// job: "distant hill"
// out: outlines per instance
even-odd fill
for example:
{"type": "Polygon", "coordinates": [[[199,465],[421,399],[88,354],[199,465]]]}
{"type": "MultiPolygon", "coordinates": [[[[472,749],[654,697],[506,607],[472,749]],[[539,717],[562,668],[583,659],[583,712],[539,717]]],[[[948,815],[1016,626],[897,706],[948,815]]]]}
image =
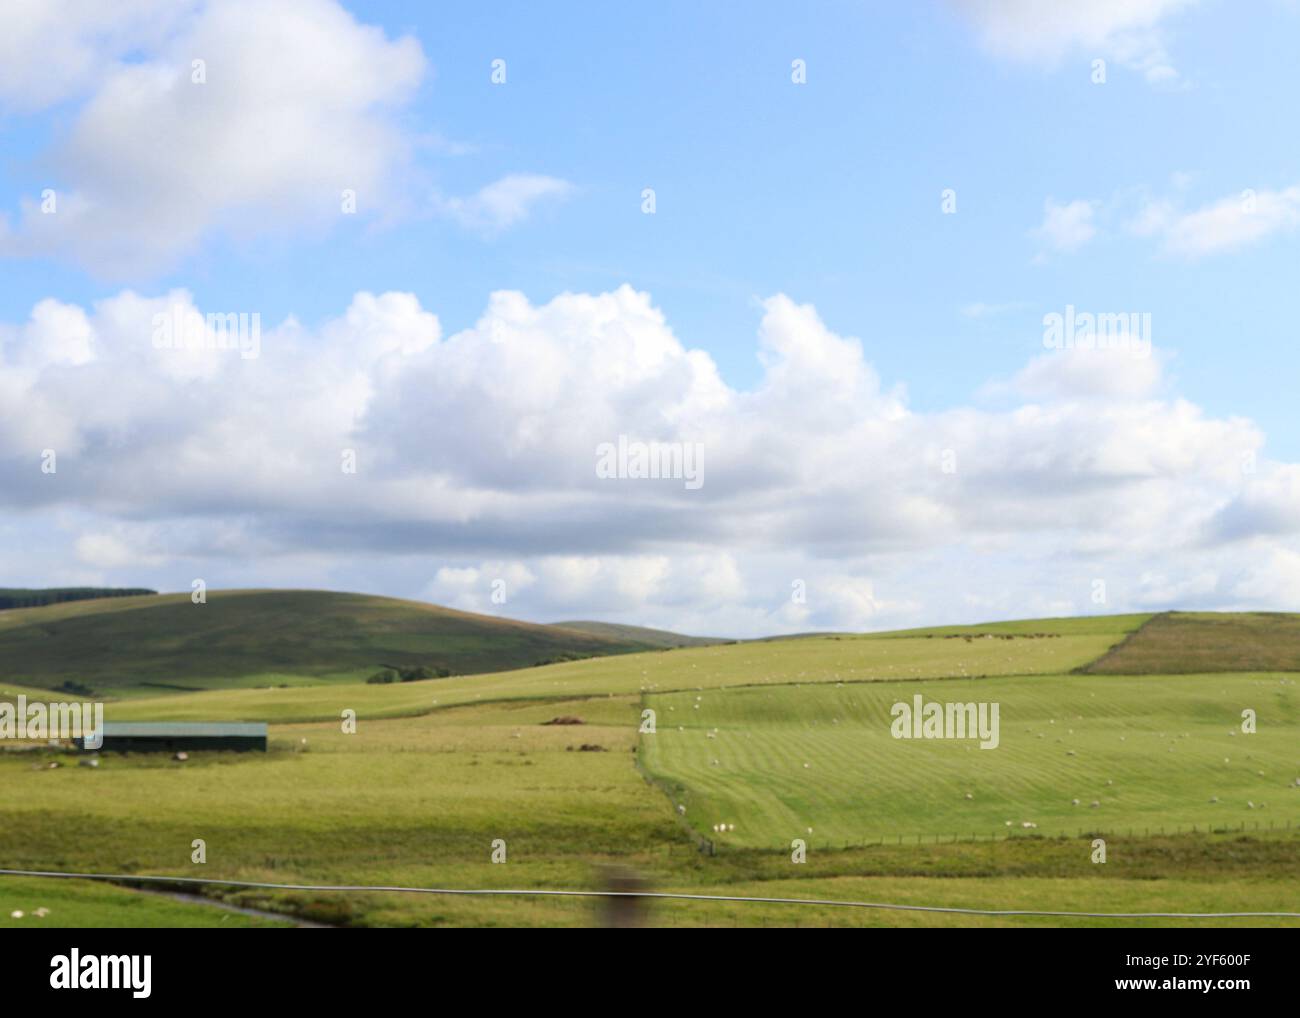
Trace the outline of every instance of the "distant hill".
{"type": "Polygon", "coordinates": [[[689,636],[669,631],[637,626],[593,621],[566,621],[553,624],[552,628],[560,628],[584,633],[616,641],[625,641],[662,649],[719,645],[736,641],[722,638],[689,636]]]}
{"type": "Polygon", "coordinates": [[[69,683],[105,694],[117,694],[363,680],[384,669],[426,669],[461,674],[488,672],[581,658],[662,648],[662,642],[621,634],[601,634],[461,612],[424,603],[356,594],[313,591],[209,591],[207,604],[193,605],[189,594],[107,598],[0,612],[0,679],[20,685],[53,688],[69,683]]]}
{"type": "Polygon", "coordinates": [[[54,588],[42,589],[0,588],[0,611],[76,601],[131,596],[154,595],[156,591],[143,588],[85,588],[54,588]]]}

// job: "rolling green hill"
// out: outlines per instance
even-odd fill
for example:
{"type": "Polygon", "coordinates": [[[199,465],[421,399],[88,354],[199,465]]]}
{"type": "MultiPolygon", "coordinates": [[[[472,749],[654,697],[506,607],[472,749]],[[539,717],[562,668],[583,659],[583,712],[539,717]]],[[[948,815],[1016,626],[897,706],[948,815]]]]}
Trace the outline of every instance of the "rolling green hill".
{"type": "Polygon", "coordinates": [[[590,621],[566,621],[552,624],[557,627],[619,641],[638,643],[647,648],[656,647],[666,649],[708,646],[734,642],[723,638],[689,636],[669,631],[640,626],[590,621]]]}
{"type": "Polygon", "coordinates": [[[0,682],[50,689],[71,682],[107,695],[330,682],[361,682],[383,668],[431,668],[466,675],[657,647],[631,638],[610,637],[456,611],[428,604],[355,594],[312,591],[210,591],[206,604],[194,605],[187,594],[80,601],[0,613],[0,682]]]}

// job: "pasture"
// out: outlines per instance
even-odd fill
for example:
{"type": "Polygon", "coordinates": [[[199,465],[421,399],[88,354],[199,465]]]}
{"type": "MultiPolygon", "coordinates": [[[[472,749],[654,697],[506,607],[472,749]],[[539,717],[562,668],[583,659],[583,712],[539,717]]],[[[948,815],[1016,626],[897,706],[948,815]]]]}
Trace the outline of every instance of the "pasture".
{"type": "MultiPolygon", "coordinates": [[[[0,858],[6,867],[147,873],[280,882],[391,884],[453,888],[586,889],[600,887],[610,867],[637,872],[655,890],[710,894],[868,900],[981,908],[1093,911],[1300,910],[1297,824],[1300,820],[1300,717],[1294,674],[1107,677],[1071,673],[1119,642],[1137,621],[1091,619],[943,632],[814,637],[622,655],[496,673],[399,684],[224,690],[112,701],[108,718],[265,719],[273,722],[267,755],[196,753],[183,762],[159,756],[103,754],[99,768],[77,767],[75,755],[42,748],[0,754],[0,858]],[[932,700],[998,700],[1001,747],[984,752],[961,743],[893,740],[889,706],[918,692],[932,700]],[[1258,711],[1259,733],[1232,735],[1244,706],[1258,711]],[[1106,833],[1111,858],[1092,864],[1089,831],[1106,833]],[[637,734],[643,707],[659,712],[655,735],[637,734]],[[789,841],[803,833],[808,861],[792,863],[789,841]],[[195,838],[206,841],[207,862],[190,861],[195,838]],[[356,733],[344,732],[344,709],[357,711],[356,733]],[[492,863],[492,844],[506,842],[506,863],[492,863]],[[716,843],[715,854],[699,851],[701,835],[716,843]],[[719,821],[736,825],[722,837],[711,829],[719,821]]],[[[599,904],[586,899],[501,899],[208,888],[228,901],[346,925],[589,925],[599,920],[599,904]]],[[[1133,921],[973,916],[772,904],[656,901],[646,921],[666,925],[1132,925],[1133,921]]],[[[159,909],[200,907],[121,888],[37,881],[58,895],[64,922],[170,922],[159,909]],[[144,902],[115,910],[116,894],[144,902]]],[[[260,919],[215,910],[174,919],[223,925],[260,919]]],[[[25,900],[31,883],[0,877],[1,900],[25,900]]]]}
{"type": "Polygon", "coordinates": [[[368,718],[419,715],[452,706],[508,700],[609,697],[674,690],[713,689],[773,684],[853,682],[1000,675],[1053,674],[1083,666],[1123,639],[1123,630],[1067,634],[1046,637],[916,637],[830,636],[680,649],[595,658],[480,676],[462,676],[389,686],[346,684],[300,688],[235,689],[124,700],[105,709],[108,720],[263,720],[281,722],[335,719],[347,707],[368,718]]]}
{"type": "Polygon", "coordinates": [[[676,792],[694,828],[721,846],[781,847],[797,837],[816,845],[834,846],[922,836],[1000,836],[1032,830],[1047,836],[1085,832],[1145,832],[1300,824],[1300,691],[1289,675],[1228,675],[1124,678],[1069,675],[971,681],[813,685],[656,695],[645,700],[658,714],[657,734],[643,736],[642,751],[646,767],[676,792]],[[892,736],[890,707],[919,693],[928,700],[1000,703],[1000,745],[982,750],[976,740],[897,739],[892,736]],[[1240,731],[1242,708],[1257,711],[1258,733],[1247,736],[1240,731]],[[735,831],[713,832],[720,823],[735,824],[735,831]]]}

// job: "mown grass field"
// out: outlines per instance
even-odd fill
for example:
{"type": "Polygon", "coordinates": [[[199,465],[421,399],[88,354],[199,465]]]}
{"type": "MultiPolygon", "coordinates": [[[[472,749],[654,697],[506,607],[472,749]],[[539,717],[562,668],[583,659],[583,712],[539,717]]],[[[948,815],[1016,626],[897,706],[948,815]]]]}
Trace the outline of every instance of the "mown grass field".
{"type": "Polygon", "coordinates": [[[695,829],[723,846],[780,847],[797,838],[828,846],[910,836],[990,836],[1026,830],[1025,822],[1042,835],[1227,827],[1300,825],[1300,690],[1291,676],[1229,675],[1124,678],[1069,675],[971,681],[826,685],[655,695],[645,700],[658,713],[657,733],[642,740],[645,766],[671,787],[695,829]],[[976,740],[894,739],[890,707],[901,700],[911,706],[916,693],[928,700],[999,703],[1000,743],[996,749],[980,749],[976,740]],[[1255,709],[1259,728],[1253,736],[1240,732],[1242,708],[1255,709]],[[735,831],[714,833],[719,823],[735,824],[735,831]]]}
{"type": "MultiPolygon", "coordinates": [[[[74,755],[45,749],[0,753],[0,864],[6,867],[150,873],[287,882],[357,883],[466,888],[599,888],[609,867],[635,871],[655,890],[985,907],[1099,911],[1300,911],[1299,790],[1284,786],[1300,774],[1296,676],[1276,674],[1133,678],[1068,674],[1117,644],[1137,621],[1026,622],[1008,641],[992,626],[952,633],[809,638],[639,654],[417,683],[195,693],[110,703],[108,717],[272,720],[271,751],[264,755],[196,753],[186,763],[149,755],[103,755],[98,769],[78,767],[74,755]],[[917,690],[931,699],[1001,700],[1001,749],[890,740],[889,705],[917,690]],[[695,838],[721,819],[737,825],[712,855],[700,851],[695,838]],[[1110,859],[1096,866],[1081,827],[1106,829],[1110,859]],[[1259,734],[1229,736],[1247,705],[1259,712],[1259,734]],[[805,828],[808,862],[791,863],[789,827],[805,828]],[[656,736],[637,735],[643,701],[660,712],[656,736]],[[637,769],[638,756],[663,784],[683,786],[672,798],[637,769]],[[207,864],[189,861],[195,837],[207,842],[207,864]],[[339,712],[357,710],[358,731],[345,734],[339,712]],[[496,838],[508,845],[505,865],[490,861],[496,838]],[[974,834],[1013,835],[1009,840],[950,842],[974,834]],[[1036,821],[1037,829],[1005,828],[1006,819],[1036,821]],[[565,715],[583,724],[545,724],[565,715]]],[[[600,920],[599,905],[588,900],[447,898],[405,894],[247,891],[225,893],[230,900],[346,925],[588,925],[600,920]]],[[[648,921],[666,925],[1132,925],[1134,921],[946,915],[782,905],[672,902],[650,905],[648,921]]],[[[62,884],[64,922],[97,923],[115,914],[105,894],[138,892],[62,884]]],[[[1237,920],[1142,921],[1146,924],[1225,925],[1237,920]]],[[[144,925],[165,921],[144,911],[119,914],[144,925]]],[[[1284,918],[1243,924],[1300,925],[1284,918]]]]}

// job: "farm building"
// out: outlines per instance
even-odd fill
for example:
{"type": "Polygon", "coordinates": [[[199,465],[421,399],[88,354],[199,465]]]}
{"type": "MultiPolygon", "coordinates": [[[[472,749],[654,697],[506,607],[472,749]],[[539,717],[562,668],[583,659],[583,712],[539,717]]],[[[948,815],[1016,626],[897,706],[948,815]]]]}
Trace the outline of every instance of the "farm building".
{"type": "MultiPolygon", "coordinates": [[[[131,752],[166,752],[200,750],[253,751],[267,751],[267,723],[198,722],[104,722],[100,751],[131,752]]],[[[76,739],[77,748],[84,749],[83,739],[76,739]]]]}

